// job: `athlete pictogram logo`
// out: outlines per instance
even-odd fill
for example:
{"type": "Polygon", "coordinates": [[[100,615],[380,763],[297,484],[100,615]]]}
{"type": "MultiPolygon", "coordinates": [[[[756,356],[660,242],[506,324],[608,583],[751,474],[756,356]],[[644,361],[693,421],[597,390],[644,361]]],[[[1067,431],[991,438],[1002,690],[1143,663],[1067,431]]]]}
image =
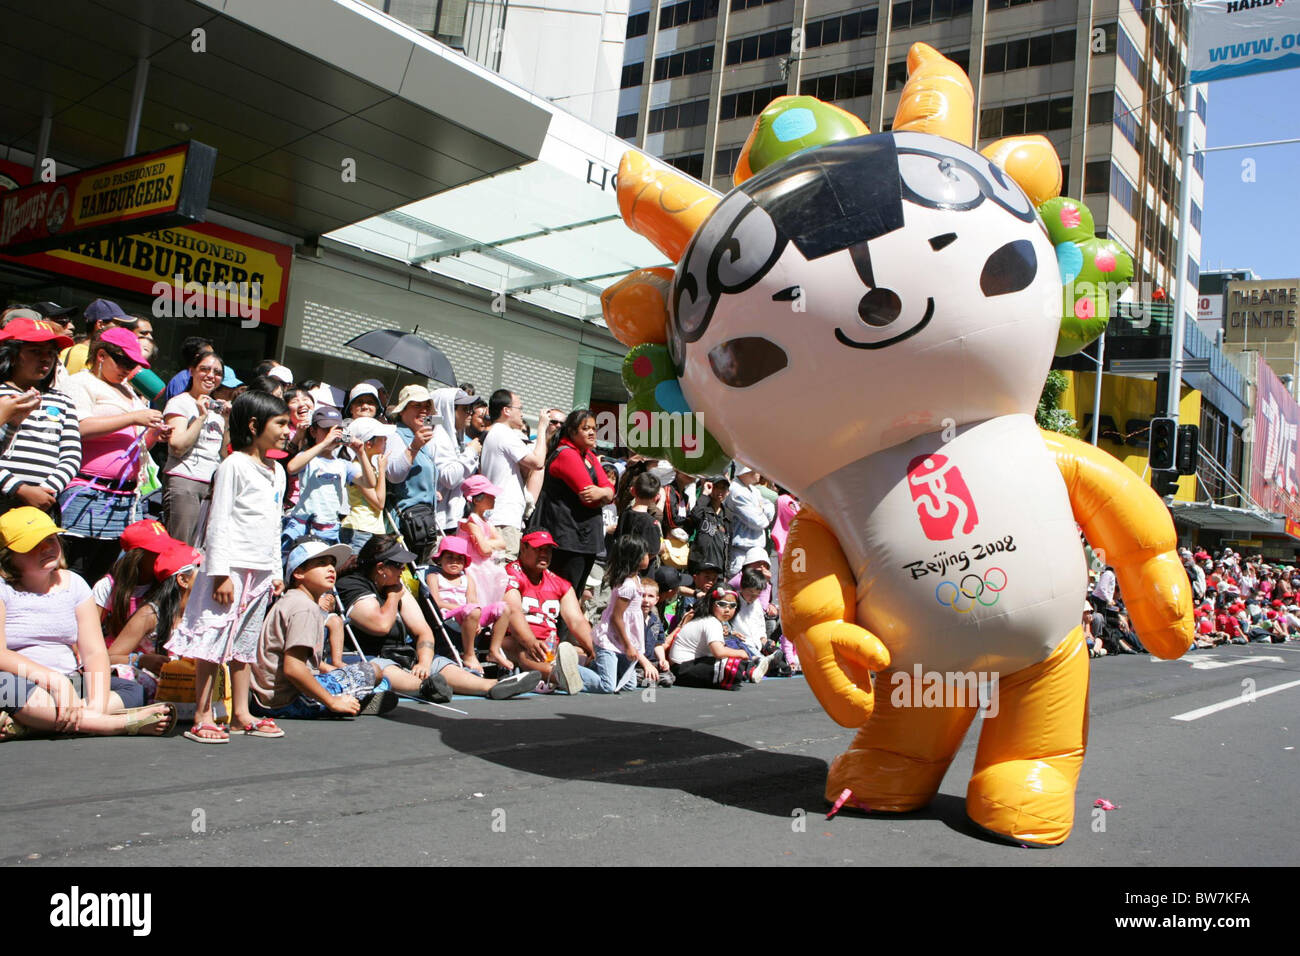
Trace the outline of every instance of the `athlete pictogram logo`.
{"type": "Polygon", "coordinates": [[[986,607],[991,607],[997,603],[1008,582],[1007,574],[1002,568],[992,567],[985,571],[983,577],[973,573],[965,575],[958,584],[950,581],[942,581],[936,588],[935,594],[937,602],[961,614],[969,613],[976,604],[986,607]]]}
{"type": "Polygon", "coordinates": [[[908,487],[913,499],[917,504],[917,513],[927,539],[937,541],[951,540],[959,533],[970,534],[978,524],[977,510],[959,468],[941,454],[919,455],[909,463],[907,477],[908,487]]]}

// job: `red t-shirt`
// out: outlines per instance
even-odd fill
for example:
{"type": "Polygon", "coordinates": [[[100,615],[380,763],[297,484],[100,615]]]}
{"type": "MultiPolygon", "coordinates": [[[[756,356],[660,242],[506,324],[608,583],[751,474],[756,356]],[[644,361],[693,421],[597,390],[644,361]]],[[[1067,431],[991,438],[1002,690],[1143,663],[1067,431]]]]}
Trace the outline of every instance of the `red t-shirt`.
{"type": "Polygon", "coordinates": [[[517,590],[520,596],[524,614],[537,639],[545,644],[549,653],[554,651],[558,641],[557,624],[560,614],[561,601],[566,592],[573,590],[570,583],[548,569],[543,571],[542,580],[535,585],[522,569],[517,560],[507,565],[506,569],[508,577],[506,590],[517,590]]]}

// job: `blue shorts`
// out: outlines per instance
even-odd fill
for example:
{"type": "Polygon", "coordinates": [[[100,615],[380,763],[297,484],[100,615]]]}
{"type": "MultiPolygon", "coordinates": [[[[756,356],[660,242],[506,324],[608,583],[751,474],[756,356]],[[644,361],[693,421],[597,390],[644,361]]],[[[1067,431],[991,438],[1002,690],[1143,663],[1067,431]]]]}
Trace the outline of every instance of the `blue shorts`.
{"type": "MultiPolygon", "coordinates": [[[[315,675],[316,680],[327,693],[335,696],[350,695],[364,702],[376,692],[388,689],[387,681],[381,677],[377,682],[373,665],[377,665],[381,674],[387,668],[397,666],[393,661],[377,657],[370,659],[369,663],[351,663],[327,673],[319,673],[315,675]]],[[[311,719],[326,716],[330,713],[325,704],[313,697],[300,693],[286,706],[274,709],[262,708],[255,699],[250,702],[252,711],[256,716],[263,717],[297,719],[311,719]]],[[[430,675],[435,674],[453,663],[450,659],[436,656],[430,666],[430,675]]]]}

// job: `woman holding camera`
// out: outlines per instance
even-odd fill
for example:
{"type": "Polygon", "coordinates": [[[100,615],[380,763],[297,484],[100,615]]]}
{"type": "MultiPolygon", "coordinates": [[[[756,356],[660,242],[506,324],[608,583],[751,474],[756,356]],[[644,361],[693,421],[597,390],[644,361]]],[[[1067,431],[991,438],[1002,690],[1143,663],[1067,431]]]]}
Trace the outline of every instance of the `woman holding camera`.
{"type": "Polygon", "coordinates": [[[69,377],[67,390],[76,407],[83,454],[79,471],[58,498],[66,532],[63,543],[70,568],[89,581],[98,581],[118,556],[121,531],[137,517],[138,496],[137,485],[149,450],[158,439],[169,435],[161,413],[152,409],[131,387],[130,380],[140,369],[149,367],[134,331],[116,326],[98,333],[89,344],[87,367],[69,377]]]}
{"type": "Polygon", "coordinates": [[[163,410],[163,422],[172,428],[168,443],[168,456],[163,472],[165,477],[164,500],[166,529],[172,538],[196,547],[202,540],[213,475],[221,460],[227,423],[228,404],[211,398],[212,392],[221,384],[224,370],[223,362],[216,354],[209,352],[199,356],[189,370],[191,378],[189,388],[170,399],[163,410]]]}

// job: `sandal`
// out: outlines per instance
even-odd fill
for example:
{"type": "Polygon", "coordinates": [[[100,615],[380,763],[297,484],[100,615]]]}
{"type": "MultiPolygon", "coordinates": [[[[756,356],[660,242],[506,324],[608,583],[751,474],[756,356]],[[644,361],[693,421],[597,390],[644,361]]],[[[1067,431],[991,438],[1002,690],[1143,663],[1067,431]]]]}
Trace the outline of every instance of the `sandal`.
{"type": "Polygon", "coordinates": [[[19,739],[29,734],[29,728],[18,722],[7,712],[0,711],[0,742],[19,739]]]}
{"type": "Polygon", "coordinates": [[[200,744],[226,744],[229,740],[229,734],[225,729],[213,723],[195,723],[191,730],[182,733],[184,737],[200,744]],[[221,735],[216,737],[207,737],[200,735],[205,731],[210,731],[221,735]]]}
{"type": "Polygon", "coordinates": [[[128,718],[125,728],[124,733],[130,736],[140,735],[142,731],[161,723],[166,723],[161,733],[154,736],[166,736],[174,731],[178,723],[178,712],[176,706],[169,702],[163,702],[163,712],[144,713],[153,710],[153,706],[137,708],[126,711],[128,718]]]}
{"type": "Polygon", "coordinates": [[[241,728],[236,728],[232,722],[232,731],[246,735],[267,738],[280,738],[285,736],[284,730],[278,727],[272,718],[261,718],[256,720],[251,724],[241,728]]]}

